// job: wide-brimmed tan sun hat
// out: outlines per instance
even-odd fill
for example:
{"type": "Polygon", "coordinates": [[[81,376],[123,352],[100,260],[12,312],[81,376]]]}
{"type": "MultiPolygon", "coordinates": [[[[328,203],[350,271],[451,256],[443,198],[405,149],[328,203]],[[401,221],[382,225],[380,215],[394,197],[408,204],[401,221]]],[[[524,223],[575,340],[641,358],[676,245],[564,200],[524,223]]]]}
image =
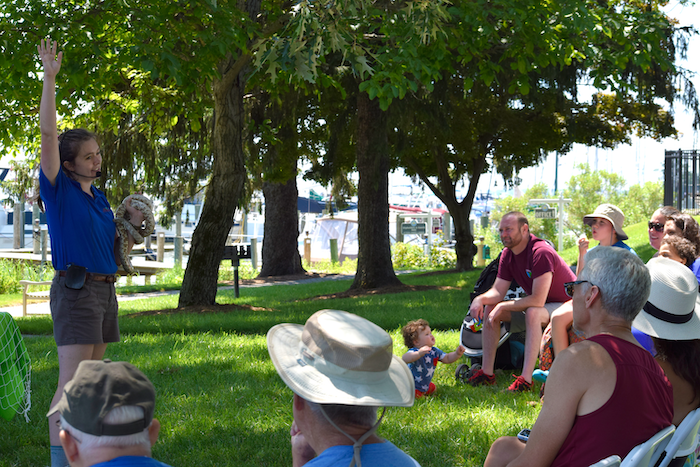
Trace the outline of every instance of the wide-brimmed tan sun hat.
{"type": "Polygon", "coordinates": [[[610,204],[600,204],[592,214],[585,215],[583,218],[583,222],[589,226],[593,223],[595,218],[602,218],[611,222],[619,240],[622,241],[628,239],[627,234],[623,231],[622,227],[625,217],[621,210],[617,206],[610,204]]]}
{"type": "Polygon", "coordinates": [[[698,281],[692,270],[678,262],[662,257],[657,257],[650,260],[647,264],[652,280],[650,297],[643,309],[634,320],[633,326],[648,335],[668,340],[685,340],[700,339],[700,300],[698,294],[698,281]]]}
{"type": "Polygon", "coordinates": [[[310,317],[304,326],[296,324],[279,324],[269,330],[267,336],[268,351],[279,375],[291,390],[306,400],[322,404],[338,404],[362,406],[413,406],[415,393],[413,375],[404,361],[393,354],[393,343],[390,335],[378,326],[364,318],[344,311],[334,310],[320,310],[310,317]]]}

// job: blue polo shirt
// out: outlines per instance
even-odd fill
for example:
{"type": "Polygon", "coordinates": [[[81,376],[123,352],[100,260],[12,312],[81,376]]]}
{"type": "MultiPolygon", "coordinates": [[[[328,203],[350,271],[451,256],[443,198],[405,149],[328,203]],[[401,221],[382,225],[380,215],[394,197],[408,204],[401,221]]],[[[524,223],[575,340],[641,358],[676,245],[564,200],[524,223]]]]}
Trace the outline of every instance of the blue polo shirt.
{"type": "Polygon", "coordinates": [[[92,185],[93,197],[82,191],[80,184],[66,175],[63,170],[59,170],[54,187],[49,181],[41,169],[39,176],[41,197],[45,206],[49,235],[50,235],[52,263],[55,270],[66,270],[68,263],[86,267],[88,272],[99,274],[114,274],[117,270],[114,252],[114,247],[116,230],[113,213],[103,192],[92,185]]]}

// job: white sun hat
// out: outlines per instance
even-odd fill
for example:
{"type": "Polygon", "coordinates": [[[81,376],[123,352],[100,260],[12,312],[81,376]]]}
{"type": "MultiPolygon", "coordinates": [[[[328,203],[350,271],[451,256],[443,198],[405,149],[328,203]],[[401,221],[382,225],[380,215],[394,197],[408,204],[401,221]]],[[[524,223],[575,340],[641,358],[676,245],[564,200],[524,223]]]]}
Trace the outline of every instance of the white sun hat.
{"type": "Polygon", "coordinates": [[[320,310],[310,317],[304,326],[286,323],[274,326],[267,333],[268,350],[277,372],[289,388],[304,399],[321,404],[338,404],[362,406],[413,406],[415,394],[413,375],[404,361],[393,354],[393,343],[390,335],[378,326],[364,318],[344,311],[334,310],[320,310]]]}
{"type": "Polygon", "coordinates": [[[700,300],[698,294],[698,281],[695,275],[687,266],[664,257],[657,257],[650,260],[647,264],[651,277],[651,290],[649,298],[643,309],[634,320],[633,326],[648,335],[668,340],[685,340],[700,339],[700,300]]]}
{"type": "Polygon", "coordinates": [[[597,207],[592,214],[585,215],[583,218],[583,222],[588,225],[592,225],[595,218],[602,218],[611,222],[619,240],[623,241],[629,238],[627,235],[622,229],[625,217],[622,211],[617,206],[605,203],[607,204],[602,204],[597,207]]]}

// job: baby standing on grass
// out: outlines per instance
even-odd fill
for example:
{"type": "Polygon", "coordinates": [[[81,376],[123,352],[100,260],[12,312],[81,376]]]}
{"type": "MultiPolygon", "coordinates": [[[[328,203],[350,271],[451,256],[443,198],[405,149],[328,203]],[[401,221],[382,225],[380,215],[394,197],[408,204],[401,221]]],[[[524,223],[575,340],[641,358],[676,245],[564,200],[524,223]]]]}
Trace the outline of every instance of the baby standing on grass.
{"type": "Polygon", "coordinates": [[[428,394],[432,394],[436,389],[432,379],[438,361],[447,364],[455,362],[463,355],[466,349],[460,344],[454,352],[446,353],[434,346],[435,338],[427,321],[422,319],[410,322],[402,328],[402,332],[405,344],[409,349],[402,357],[403,361],[407,363],[413,374],[415,385],[415,399],[420,398],[428,394]]]}

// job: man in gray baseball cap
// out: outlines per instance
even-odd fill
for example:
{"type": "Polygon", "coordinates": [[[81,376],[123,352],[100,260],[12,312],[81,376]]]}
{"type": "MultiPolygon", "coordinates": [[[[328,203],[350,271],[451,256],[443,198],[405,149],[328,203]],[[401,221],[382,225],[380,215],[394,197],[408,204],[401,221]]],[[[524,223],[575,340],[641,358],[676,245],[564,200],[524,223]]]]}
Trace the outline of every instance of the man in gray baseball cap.
{"type": "Polygon", "coordinates": [[[153,416],[155,404],[155,390],[153,385],[141,371],[130,363],[92,360],[85,360],[80,363],[72,380],[66,384],[61,398],[46,416],[59,412],[61,426],[60,439],[71,467],[133,467],[169,467],[151,458],[151,448],[158,438],[160,423],[153,416]]]}

